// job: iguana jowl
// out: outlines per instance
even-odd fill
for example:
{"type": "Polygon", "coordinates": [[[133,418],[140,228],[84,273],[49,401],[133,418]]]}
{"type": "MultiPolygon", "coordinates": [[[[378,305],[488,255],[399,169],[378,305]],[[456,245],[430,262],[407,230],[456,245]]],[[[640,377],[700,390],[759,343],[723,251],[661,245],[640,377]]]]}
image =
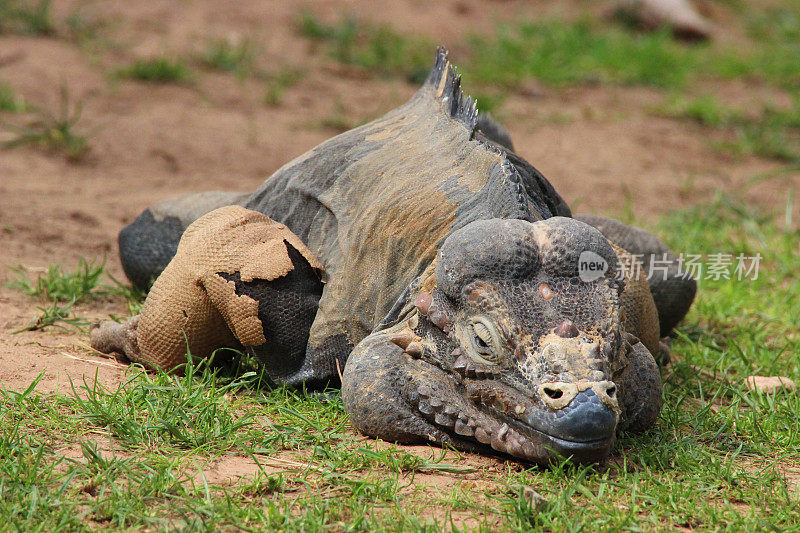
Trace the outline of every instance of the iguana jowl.
{"type": "Polygon", "coordinates": [[[571,217],[570,209],[542,175],[514,152],[501,128],[479,116],[471,99],[461,95],[460,80],[440,48],[428,80],[409,102],[370,123],[332,138],[281,168],[252,194],[206,193],[166,202],[149,209],[119,235],[121,256],[128,278],[141,286],[159,274],[140,316],[123,325],[105,323],[93,331],[93,344],[103,351],[119,351],[149,367],[173,368],[186,361],[187,341],[194,356],[207,356],[219,346],[244,347],[260,361],[274,380],[294,385],[338,384],[341,369],[344,405],[356,428],[369,435],[402,442],[430,441],[468,450],[493,449],[535,462],[546,462],[559,453],[589,462],[608,455],[619,422],[635,430],[652,426],[661,408],[661,380],[654,357],[660,340],[687,312],[695,291],[695,281],[681,277],[674,262],[666,278],[649,285],[642,273],[631,275],[631,253],[675,256],[655,237],[607,218],[587,217],[588,224],[571,217]],[[595,278],[586,281],[578,274],[581,253],[590,251],[608,267],[595,278]]]}

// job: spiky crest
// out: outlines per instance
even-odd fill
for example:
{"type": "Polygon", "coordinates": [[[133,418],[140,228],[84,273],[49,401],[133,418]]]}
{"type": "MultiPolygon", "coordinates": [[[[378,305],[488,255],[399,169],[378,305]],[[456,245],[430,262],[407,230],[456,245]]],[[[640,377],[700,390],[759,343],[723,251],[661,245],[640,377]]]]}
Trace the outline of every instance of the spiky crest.
{"type": "Polygon", "coordinates": [[[474,99],[462,93],[461,88],[461,76],[457,74],[457,69],[447,60],[448,50],[441,46],[437,48],[434,64],[424,84],[433,88],[435,92],[435,96],[442,104],[451,117],[462,123],[472,132],[476,127],[478,113],[474,99]]]}

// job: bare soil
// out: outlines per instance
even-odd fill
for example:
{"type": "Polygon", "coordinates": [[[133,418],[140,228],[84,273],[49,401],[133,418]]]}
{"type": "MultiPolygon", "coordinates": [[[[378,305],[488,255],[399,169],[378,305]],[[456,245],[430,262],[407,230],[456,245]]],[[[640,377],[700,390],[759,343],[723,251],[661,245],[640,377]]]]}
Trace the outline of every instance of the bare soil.
{"type": "MultiPolygon", "coordinates": [[[[116,233],[148,205],[169,197],[202,190],[253,190],[279,166],[337,133],[326,118],[343,115],[352,126],[380,115],[410,97],[417,88],[401,80],[369,76],[333,61],[314,43],[298,35],[295,22],[301,9],[312,9],[322,20],[333,21],[348,12],[367,20],[392,25],[398,32],[412,32],[449,46],[453,62],[465,61],[463,40],[470,34],[491,32],[499,22],[557,16],[580,17],[586,2],[445,0],[433,3],[420,1],[240,2],[155,0],[146,2],[53,2],[59,35],[51,38],[0,34],[0,79],[11,85],[26,102],[57,111],[60,86],[67,86],[73,102],[82,102],[82,116],[75,129],[89,137],[90,153],[78,164],[33,145],[0,152],[0,281],[12,275],[9,267],[22,265],[34,274],[55,262],[74,269],[79,257],[107,259],[107,271],[123,280],[116,248],[116,233]],[[288,68],[303,70],[302,80],[286,90],[278,106],[264,105],[267,80],[204,70],[191,60],[214,38],[249,39],[256,52],[256,68],[271,75],[288,68]],[[187,83],[153,84],[116,78],[108,74],[133,60],[163,55],[188,59],[193,75],[187,83]],[[98,27],[99,39],[81,42],[69,37],[64,21],[75,12],[98,27]]],[[[712,149],[706,129],[688,123],[654,116],[649,110],[663,101],[663,93],[651,89],[602,85],[545,90],[543,97],[509,94],[499,114],[511,133],[518,151],[542,171],[577,212],[621,213],[629,204],[640,220],[651,221],[668,210],[708,200],[717,189],[746,195],[750,200],[772,209],[785,204],[788,189],[800,186],[800,172],[750,185],[751,178],[781,168],[778,163],[754,157],[734,158],[712,149]]],[[[121,382],[125,367],[90,351],[86,334],[58,328],[15,334],[36,316],[39,302],[17,291],[0,285],[0,386],[22,390],[44,371],[38,390],[67,392],[73,382],[97,380],[109,387],[121,382]]],[[[762,87],[734,82],[704,88],[735,102],[782,96],[762,87]]],[[[210,478],[222,480],[252,473],[251,459],[232,457],[204,468],[210,478]]],[[[77,306],[77,314],[94,319],[127,313],[123,300],[97,300],[77,306]]],[[[27,115],[0,113],[0,122],[20,123],[27,115]]],[[[608,4],[599,2],[591,8],[594,16],[602,15],[608,4]]],[[[724,33],[722,39],[736,39],[735,31],[724,33]]],[[[13,136],[0,129],[0,142],[13,136]]],[[[471,457],[477,464],[496,459],[471,457]]]]}

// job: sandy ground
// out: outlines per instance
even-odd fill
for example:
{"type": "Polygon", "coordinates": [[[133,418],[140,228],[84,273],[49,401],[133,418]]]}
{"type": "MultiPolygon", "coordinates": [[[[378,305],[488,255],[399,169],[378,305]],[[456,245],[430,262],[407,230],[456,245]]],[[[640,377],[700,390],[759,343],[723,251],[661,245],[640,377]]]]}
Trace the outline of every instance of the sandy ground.
{"type": "MultiPolygon", "coordinates": [[[[343,115],[354,125],[378,116],[407,99],[417,88],[402,81],[369,76],[336,64],[294,29],[296,16],[306,6],[324,20],[336,21],[342,13],[353,12],[368,20],[391,24],[400,32],[412,30],[451,47],[451,59],[458,65],[465,35],[490,32],[498,22],[554,16],[574,17],[585,3],[508,1],[446,0],[432,4],[418,0],[358,2],[237,2],[164,0],[141,2],[53,2],[58,27],[73,13],[99,25],[100,39],[87,45],[68,39],[0,35],[0,77],[28,102],[56,111],[60,87],[67,86],[73,101],[82,103],[83,111],[77,130],[89,136],[90,154],[79,164],[32,146],[0,151],[0,281],[12,275],[9,267],[21,265],[35,274],[55,262],[72,269],[81,256],[91,259],[106,257],[108,273],[123,278],[116,251],[116,233],[146,206],[165,198],[199,190],[252,190],[282,164],[338,132],[322,125],[328,116],[343,115]],[[267,81],[194,68],[191,82],[180,85],[147,84],[108,76],[117,67],[158,53],[192,58],[213,38],[250,39],[256,52],[256,67],[270,75],[292,67],[306,73],[299,83],[287,90],[278,106],[263,105],[267,81]]],[[[736,192],[770,208],[784,205],[789,187],[799,188],[800,173],[749,185],[753,177],[780,168],[777,163],[757,158],[733,158],[710,149],[707,130],[684,122],[651,116],[646,110],[662,102],[663,94],[647,88],[588,86],[561,90],[547,89],[542,97],[509,93],[500,113],[520,153],[541,170],[576,211],[620,213],[630,201],[639,219],[651,220],[667,210],[707,200],[716,190],[736,192]]],[[[0,285],[0,386],[21,390],[44,371],[38,390],[68,392],[71,380],[97,379],[107,386],[119,382],[125,367],[90,352],[86,334],[59,329],[11,334],[35,318],[39,302],[15,290],[0,285]]],[[[733,81],[718,87],[704,87],[737,104],[764,98],[765,88],[733,81]]],[[[92,318],[126,314],[126,305],[119,299],[78,305],[77,314],[92,318]]],[[[20,123],[24,116],[1,113],[0,121],[20,123]]],[[[607,5],[599,2],[592,10],[599,15],[607,5]]],[[[10,137],[0,130],[0,140],[10,137]]]]}

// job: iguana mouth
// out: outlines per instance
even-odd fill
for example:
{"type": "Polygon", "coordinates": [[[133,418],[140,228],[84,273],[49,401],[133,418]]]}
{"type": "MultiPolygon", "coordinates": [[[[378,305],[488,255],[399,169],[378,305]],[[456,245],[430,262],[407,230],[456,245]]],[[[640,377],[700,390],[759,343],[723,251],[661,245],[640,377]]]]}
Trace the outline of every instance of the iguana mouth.
{"type": "MultiPolygon", "coordinates": [[[[613,424],[606,424],[605,436],[598,437],[594,434],[582,437],[568,438],[550,433],[538,424],[534,425],[529,422],[541,418],[537,416],[521,416],[525,414],[509,410],[509,404],[501,401],[498,406],[497,395],[491,393],[488,398],[484,394],[479,409],[487,418],[499,421],[499,427],[489,438],[489,444],[496,450],[529,460],[541,461],[544,456],[552,460],[555,456],[570,457],[579,462],[593,462],[601,460],[607,456],[615,441],[616,416],[613,424]]],[[[535,409],[540,414],[545,409],[535,409]]],[[[517,404],[516,410],[522,406],[517,404]]]]}
{"type": "MultiPolygon", "coordinates": [[[[416,360],[426,368],[424,383],[411,378],[404,396],[410,407],[428,421],[460,440],[473,440],[496,451],[534,462],[548,463],[560,457],[570,457],[575,461],[584,463],[601,461],[608,455],[615,441],[616,414],[610,408],[598,413],[600,422],[588,434],[580,435],[555,434],[547,429],[548,421],[571,415],[568,408],[561,413],[539,405],[531,398],[501,382],[489,379],[469,380],[462,381],[457,374],[452,374],[429,362],[416,360]]],[[[574,418],[581,417],[586,413],[573,413],[574,418]]]]}
{"type": "MultiPolygon", "coordinates": [[[[607,438],[587,441],[578,441],[562,439],[528,426],[525,431],[534,435],[543,442],[536,446],[541,450],[538,454],[539,459],[549,456],[551,461],[556,458],[571,458],[575,461],[585,463],[598,462],[608,456],[615,440],[614,433],[607,438]]],[[[533,456],[521,456],[525,459],[533,461],[533,456]]],[[[515,455],[511,450],[500,450],[515,455]]]]}
{"type": "Polygon", "coordinates": [[[556,455],[564,457],[572,457],[573,460],[584,463],[599,462],[608,456],[614,444],[615,440],[614,435],[606,439],[584,442],[578,442],[561,439],[546,434],[542,434],[553,441],[551,445],[544,445],[544,448],[551,450],[556,455]]]}
{"type": "Polygon", "coordinates": [[[616,440],[613,430],[607,437],[587,440],[573,440],[561,438],[536,428],[493,409],[488,413],[485,407],[479,410],[480,416],[471,416],[463,412],[448,411],[443,409],[442,401],[435,397],[426,398],[422,395],[417,395],[410,403],[428,420],[456,435],[459,439],[472,438],[496,451],[534,462],[549,462],[559,457],[569,457],[578,462],[596,462],[606,458],[616,440]]]}
{"type": "MultiPolygon", "coordinates": [[[[504,439],[512,444],[505,449],[497,450],[519,456],[514,452],[514,448],[520,448],[525,451],[526,445],[520,445],[521,440],[525,439],[529,442],[533,440],[540,441],[534,448],[534,452],[539,459],[548,455],[552,458],[559,457],[570,457],[577,462],[595,462],[604,459],[610,451],[615,441],[615,432],[604,438],[585,440],[573,440],[561,438],[514,419],[502,416],[499,412],[494,415],[506,420],[501,427],[500,432],[504,427],[508,427],[507,433],[512,433],[504,439]]],[[[529,460],[534,460],[533,456],[525,454],[519,457],[529,460]]]]}

